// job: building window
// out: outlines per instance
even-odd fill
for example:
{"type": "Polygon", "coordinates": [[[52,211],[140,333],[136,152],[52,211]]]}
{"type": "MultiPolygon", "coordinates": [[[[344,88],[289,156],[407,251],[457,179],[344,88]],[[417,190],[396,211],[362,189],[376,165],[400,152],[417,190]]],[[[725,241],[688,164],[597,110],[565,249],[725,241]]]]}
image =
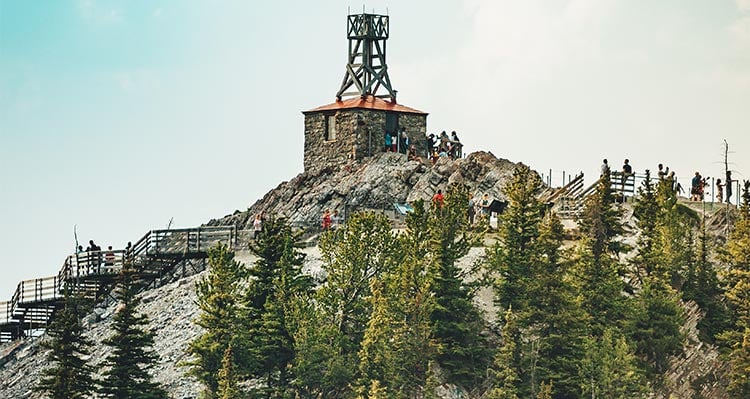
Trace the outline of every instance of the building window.
{"type": "Polygon", "coordinates": [[[336,133],[335,114],[327,115],[325,117],[326,124],[325,122],[325,141],[331,141],[336,140],[336,133]]]}

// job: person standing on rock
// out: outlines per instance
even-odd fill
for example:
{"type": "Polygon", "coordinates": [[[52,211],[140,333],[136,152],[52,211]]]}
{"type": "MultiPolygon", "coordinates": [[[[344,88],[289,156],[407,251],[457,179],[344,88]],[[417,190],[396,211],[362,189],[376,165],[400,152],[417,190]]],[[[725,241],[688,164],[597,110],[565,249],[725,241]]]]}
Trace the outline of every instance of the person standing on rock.
{"type": "Polygon", "coordinates": [[[442,209],[444,201],[444,195],[443,195],[441,190],[438,190],[436,194],[433,196],[432,201],[438,209],[442,209]]]}
{"type": "Polygon", "coordinates": [[[406,154],[409,147],[409,139],[407,135],[405,127],[402,127],[401,129],[399,145],[400,145],[399,150],[402,154],[406,154]]]}
{"type": "Polygon", "coordinates": [[[329,209],[326,209],[323,215],[322,220],[322,229],[325,231],[330,229],[332,224],[331,214],[329,209]]]}
{"type": "Polygon", "coordinates": [[[468,196],[468,207],[467,214],[470,226],[474,226],[476,212],[475,205],[476,205],[472,195],[470,193],[468,196]]]}
{"type": "Polygon", "coordinates": [[[253,222],[254,240],[258,240],[259,237],[262,231],[262,222],[261,215],[257,214],[253,222]]]}
{"type": "Polygon", "coordinates": [[[384,141],[384,152],[387,152],[391,150],[391,146],[392,142],[390,133],[387,131],[385,132],[384,141]]]}

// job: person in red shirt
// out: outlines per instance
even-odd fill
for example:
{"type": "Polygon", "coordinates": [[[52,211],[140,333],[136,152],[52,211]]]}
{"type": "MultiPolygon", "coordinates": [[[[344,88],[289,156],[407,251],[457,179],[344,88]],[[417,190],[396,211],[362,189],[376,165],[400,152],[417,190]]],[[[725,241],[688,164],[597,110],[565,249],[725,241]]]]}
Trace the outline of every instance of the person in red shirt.
{"type": "Polygon", "coordinates": [[[432,197],[433,204],[434,202],[438,209],[441,209],[443,205],[444,199],[444,195],[443,195],[441,190],[437,190],[439,191],[432,197]]]}
{"type": "Polygon", "coordinates": [[[332,223],[330,210],[326,209],[323,216],[322,221],[322,226],[323,230],[327,230],[331,228],[332,223]]]}

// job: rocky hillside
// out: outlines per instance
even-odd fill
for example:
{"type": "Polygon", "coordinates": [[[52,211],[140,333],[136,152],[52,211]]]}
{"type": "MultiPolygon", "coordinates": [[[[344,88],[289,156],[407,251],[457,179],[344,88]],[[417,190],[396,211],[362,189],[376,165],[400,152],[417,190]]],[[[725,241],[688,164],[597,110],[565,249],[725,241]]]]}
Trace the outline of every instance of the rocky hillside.
{"type": "MultiPolygon", "coordinates": [[[[299,175],[271,191],[243,212],[239,211],[208,223],[214,225],[233,225],[250,229],[254,213],[285,214],[296,224],[317,226],[324,209],[337,209],[341,212],[363,209],[391,209],[392,203],[428,199],[439,189],[445,189],[450,182],[466,183],[477,197],[487,193],[492,197],[504,198],[501,190],[517,165],[485,152],[477,152],[462,160],[442,159],[434,166],[406,160],[402,155],[390,153],[379,154],[370,161],[340,170],[325,170],[299,175]]],[[[200,333],[200,328],[192,323],[198,312],[195,302],[194,283],[201,277],[200,273],[143,293],[143,310],[151,319],[151,327],[157,334],[155,347],[161,358],[155,377],[175,399],[196,399],[200,390],[198,383],[184,375],[186,370],[180,364],[186,360],[186,344],[200,333]]],[[[689,338],[683,354],[673,360],[663,388],[655,398],[727,398],[723,381],[726,370],[715,348],[698,340],[696,324],[702,315],[694,304],[684,304],[690,318],[683,327],[689,338]]],[[[45,364],[45,351],[40,347],[41,337],[0,346],[0,398],[42,398],[31,390],[45,364]]],[[[97,342],[108,336],[115,304],[102,303],[86,319],[86,333],[97,342]]],[[[497,311],[493,307],[492,292],[485,288],[476,298],[491,328],[495,324],[497,311]]],[[[305,270],[318,278],[321,263],[320,254],[315,245],[304,249],[307,255],[305,270]]],[[[465,268],[482,259],[484,248],[477,247],[459,262],[465,268]]],[[[92,355],[92,361],[97,365],[107,354],[107,348],[98,343],[92,355]]],[[[239,251],[237,255],[239,261],[249,264],[255,261],[247,251],[239,251]]],[[[718,220],[724,216],[717,213],[708,223],[717,230],[727,221],[718,220]]],[[[443,390],[445,399],[457,397],[455,389],[443,390]]],[[[489,236],[485,244],[493,243],[493,237],[489,236]]]]}
{"type": "Polygon", "coordinates": [[[325,209],[337,210],[341,213],[365,209],[392,209],[392,204],[410,202],[419,199],[429,200],[439,189],[444,189],[452,182],[467,184],[477,198],[487,193],[494,198],[503,198],[502,188],[515,169],[516,164],[487,152],[476,152],[463,159],[453,160],[442,158],[433,167],[417,161],[408,161],[403,154],[389,152],[376,154],[369,162],[351,164],[340,170],[324,169],[300,174],[289,181],[282,183],[243,212],[239,211],[220,219],[210,221],[208,225],[226,225],[233,224],[241,228],[251,228],[253,216],[261,212],[285,215],[297,226],[317,226],[325,209]]]}

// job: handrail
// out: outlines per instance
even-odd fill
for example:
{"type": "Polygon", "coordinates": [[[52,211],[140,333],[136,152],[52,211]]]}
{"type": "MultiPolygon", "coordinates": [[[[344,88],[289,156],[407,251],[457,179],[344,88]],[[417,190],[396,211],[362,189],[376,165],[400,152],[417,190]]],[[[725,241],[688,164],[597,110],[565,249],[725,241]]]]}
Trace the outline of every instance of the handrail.
{"type": "Polygon", "coordinates": [[[66,285],[70,283],[76,283],[82,280],[117,275],[126,263],[140,259],[146,260],[148,256],[205,256],[206,250],[220,242],[226,243],[230,248],[234,248],[238,235],[236,226],[202,226],[194,228],[152,230],[144,234],[130,249],[104,250],[79,252],[66,257],[58,273],[53,276],[21,281],[17,286],[10,300],[5,302],[0,302],[0,326],[15,324],[24,313],[18,313],[25,305],[46,304],[62,299],[66,285]]]}

